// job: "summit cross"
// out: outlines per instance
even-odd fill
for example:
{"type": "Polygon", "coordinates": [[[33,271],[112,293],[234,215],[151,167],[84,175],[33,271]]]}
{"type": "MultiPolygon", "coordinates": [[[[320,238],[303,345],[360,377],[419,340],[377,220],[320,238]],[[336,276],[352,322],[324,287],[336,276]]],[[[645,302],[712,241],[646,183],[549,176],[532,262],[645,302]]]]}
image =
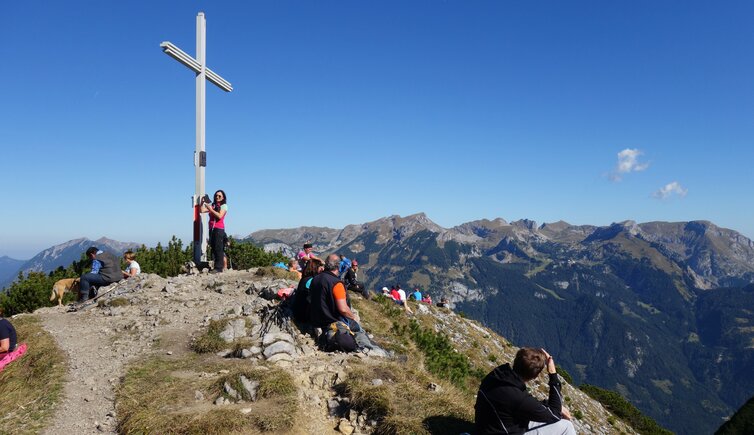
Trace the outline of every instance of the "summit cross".
{"type": "Polygon", "coordinates": [[[194,261],[198,267],[207,260],[207,241],[203,234],[206,218],[200,213],[202,204],[201,200],[205,194],[205,173],[206,163],[205,140],[205,99],[206,79],[224,91],[231,92],[233,89],[230,83],[206,67],[206,20],[203,12],[199,12],[196,19],[196,60],[168,41],[159,44],[163,51],[196,73],[196,146],[194,155],[195,177],[195,193],[192,198],[193,216],[193,245],[194,261]]]}

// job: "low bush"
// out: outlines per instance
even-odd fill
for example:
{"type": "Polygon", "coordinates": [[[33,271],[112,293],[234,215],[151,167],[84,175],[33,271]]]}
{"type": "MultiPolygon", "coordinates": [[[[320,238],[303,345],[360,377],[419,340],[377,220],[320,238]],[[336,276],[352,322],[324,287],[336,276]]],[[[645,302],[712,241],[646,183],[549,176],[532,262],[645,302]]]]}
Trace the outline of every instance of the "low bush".
{"type": "Polygon", "coordinates": [[[618,393],[595,386],[587,384],[582,384],[579,388],[592,398],[598,401],[607,409],[612,413],[623,420],[641,434],[657,435],[672,435],[672,432],[661,427],[656,421],[642,413],[618,393]]]}

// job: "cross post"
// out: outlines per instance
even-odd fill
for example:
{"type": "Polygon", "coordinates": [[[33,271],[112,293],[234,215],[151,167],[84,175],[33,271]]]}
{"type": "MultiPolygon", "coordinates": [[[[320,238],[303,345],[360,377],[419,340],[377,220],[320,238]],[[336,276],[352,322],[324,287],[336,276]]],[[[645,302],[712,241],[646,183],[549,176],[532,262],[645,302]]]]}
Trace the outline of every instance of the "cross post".
{"type": "Polygon", "coordinates": [[[198,265],[207,262],[207,241],[203,234],[207,218],[200,213],[201,207],[201,199],[205,194],[205,173],[206,163],[205,140],[205,121],[206,79],[228,93],[233,90],[231,84],[206,67],[206,20],[203,12],[199,12],[196,19],[196,60],[169,42],[162,42],[160,45],[164,52],[180,62],[196,73],[196,146],[194,155],[195,177],[195,193],[192,198],[193,216],[193,244],[194,262],[198,265]]]}

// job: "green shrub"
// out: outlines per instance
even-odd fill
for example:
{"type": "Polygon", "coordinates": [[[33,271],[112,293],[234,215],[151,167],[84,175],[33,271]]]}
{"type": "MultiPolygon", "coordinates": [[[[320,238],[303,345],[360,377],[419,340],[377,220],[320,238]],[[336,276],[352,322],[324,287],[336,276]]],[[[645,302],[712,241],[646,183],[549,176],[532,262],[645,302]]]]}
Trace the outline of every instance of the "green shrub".
{"type": "Polygon", "coordinates": [[[571,376],[562,366],[556,365],[556,370],[559,375],[568,383],[572,385],[574,384],[573,380],[571,376]]]}
{"type": "Polygon", "coordinates": [[[636,407],[631,404],[619,394],[615,392],[591,385],[583,384],[579,388],[592,398],[598,401],[608,410],[623,420],[641,434],[648,434],[673,435],[670,431],[661,427],[656,421],[649,417],[642,414],[636,407]]]}
{"type": "Polygon", "coordinates": [[[414,319],[409,324],[409,334],[412,339],[425,356],[425,364],[430,372],[449,380],[457,386],[462,388],[466,388],[466,380],[471,376],[476,376],[468,359],[465,355],[456,351],[453,347],[451,342],[446,335],[422,327],[414,319]]]}
{"type": "Polygon", "coordinates": [[[754,433],[754,397],[752,397],[726,422],[715,432],[715,435],[749,434],[754,433]]]}

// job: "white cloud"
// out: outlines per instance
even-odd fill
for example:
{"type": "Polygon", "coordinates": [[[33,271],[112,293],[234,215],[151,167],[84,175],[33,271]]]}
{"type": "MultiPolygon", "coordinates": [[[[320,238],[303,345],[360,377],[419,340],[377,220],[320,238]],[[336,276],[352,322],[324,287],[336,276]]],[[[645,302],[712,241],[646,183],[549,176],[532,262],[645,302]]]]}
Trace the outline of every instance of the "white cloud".
{"type": "Polygon", "coordinates": [[[620,181],[622,178],[622,174],[626,174],[632,172],[639,172],[649,168],[649,163],[639,161],[639,157],[644,153],[638,149],[630,149],[628,148],[621,151],[617,154],[618,158],[618,162],[614,171],[610,173],[610,179],[613,181],[620,181]]]}
{"type": "Polygon", "coordinates": [[[661,188],[653,194],[654,197],[660,199],[666,199],[675,194],[681,197],[685,197],[688,191],[688,190],[676,181],[667,184],[661,188]]]}

